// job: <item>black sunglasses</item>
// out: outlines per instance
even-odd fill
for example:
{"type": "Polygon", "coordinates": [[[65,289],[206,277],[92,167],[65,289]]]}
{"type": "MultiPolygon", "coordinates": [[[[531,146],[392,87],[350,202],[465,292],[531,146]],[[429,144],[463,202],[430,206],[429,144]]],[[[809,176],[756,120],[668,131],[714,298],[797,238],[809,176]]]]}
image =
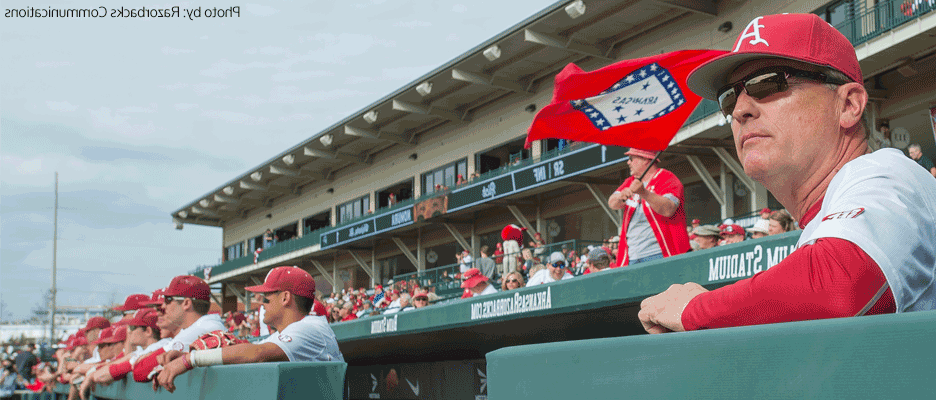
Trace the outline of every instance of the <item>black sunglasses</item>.
{"type": "Polygon", "coordinates": [[[183,297],[177,297],[165,296],[164,299],[164,304],[168,304],[174,301],[184,301],[185,298],[183,297]]]}
{"type": "Polygon", "coordinates": [[[509,279],[505,282],[512,283],[519,283],[519,280],[515,279],[509,279]]]}
{"type": "Polygon", "coordinates": [[[823,83],[841,85],[848,82],[839,79],[833,78],[823,73],[806,71],[787,67],[771,67],[757,71],[738,81],[728,85],[719,90],[717,97],[720,109],[725,116],[731,115],[737,102],[738,96],[743,90],[751,97],[757,100],[761,100],[777,93],[783,92],[789,89],[788,77],[804,78],[823,83]]]}

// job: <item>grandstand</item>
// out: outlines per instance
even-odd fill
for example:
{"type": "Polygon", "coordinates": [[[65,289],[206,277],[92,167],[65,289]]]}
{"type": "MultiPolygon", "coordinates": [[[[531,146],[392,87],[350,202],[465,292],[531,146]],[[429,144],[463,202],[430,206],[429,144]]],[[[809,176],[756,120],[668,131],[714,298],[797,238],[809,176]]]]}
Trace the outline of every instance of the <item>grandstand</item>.
{"type": "MultiPolygon", "coordinates": [[[[549,103],[555,74],[571,61],[589,71],[618,61],[682,49],[708,48],[730,49],[740,30],[755,16],[785,12],[816,13],[845,34],[855,45],[871,98],[869,110],[872,122],[887,119],[904,144],[920,143],[925,154],[936,154],[927,111],[936,104],[936,9],[932,1],[861,0],[784,2],[657,0],[586,0],[583,14],[571,1],[558,2],[372,104],[195,199],[171,213],[176,225],[193,224],[222,227],[223,263],[195,272],[220,288],[215,300],[225,312],[251,300],[243,286],[256,285],[274,266],[295,265],[312,272],[321,293],[383,284],[395,277],[430,274],[455,262],[455,254],[465,249],[477,256],[481,245],[495,246],[502,226],[512,223],[543,234],[548,244],[572,241],[573,247],[617,235],[622,216],[607,207],[607,197],[626,178],[624,148],[545,140],[524,149],[525,132],[537,110],[549,103]],[[271,228],[278,242],[264,249],[263,233],[271,228]],[[466,183],[456,186],[457,176],[475,176],[466,183]]],[[[791,234],[658,261],[636,268],[615,270],[604,278],[586,277],[518,291],[520,296],[546,290],[551,307],[509,312],[511,305],[484,302],[512,298],[514,293],[478,300],[450,300],[427,309],[395,316],[370,317],[333,326],[348,363],[345,398],[473,398],[486,395],[487,353],[517,345],[642,334],[636,315],[640,299],[664,290],[669,284],[694,280],[713,288],[750,275],[719,268],[734,256],[761,248],[764,258],[783,259],[799,234],[791,234]],[[393,387],[387,377],[391,370],[401,377],[393,387]],[[428,388],[429,382],[444,382],[442,387],[428,388]]],[[[702,102],[661,157],[661,166],[676,173],[686,187],[687,218],[708,221],[749,216],[763,208],[782,208],[765,188],[745,175],[737,160],[729,128],[712,102],[702,102]]]]}

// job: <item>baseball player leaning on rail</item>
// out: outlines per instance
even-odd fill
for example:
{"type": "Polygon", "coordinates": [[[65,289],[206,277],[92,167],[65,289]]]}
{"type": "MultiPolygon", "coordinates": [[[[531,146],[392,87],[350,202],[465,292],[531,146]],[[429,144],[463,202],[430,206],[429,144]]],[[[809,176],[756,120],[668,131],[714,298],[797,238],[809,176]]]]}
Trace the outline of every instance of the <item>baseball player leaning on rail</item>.
{"type": "Polygon", "coordinates": [[[689,74],[688,87],[705,98],[717,99],[722,112],[729,117],[737,152],[746,174],[765,185],[803,227],[797,250],[773,268],[731,285],[709,292],[696,283],[677,285],[642,301],[639,319],[649,333],[936,309],[935,271],[936,261],[936,180],[896,149],[868,150],[868,126],[863,117],[868,98],[853,45],[838,31],[814,14],[788,14],[757,17],[742,32],[732,52],[705,63],[689,74]]]}
{"type": "Polygon", "coordinates": [[[338,347],[336,338],[333,331],[323,316],[309,315],[314,302],[315,283],[311,275],[300,268],[284,266],[272,269],[266,277],[263,285],[245,287],[249,291],[257,293],[265,310],[264,323],[276,328],[277,333],[255,344],[247,343],[207,350],[194,350],[188,353],[179,353],[176,358],[167,363],[156,379],[158,385],[171,392],[175,390],[174,381],[176,376],[193,368],[216,365],[284,361],[344,361],[343,356],[338,347]]]}

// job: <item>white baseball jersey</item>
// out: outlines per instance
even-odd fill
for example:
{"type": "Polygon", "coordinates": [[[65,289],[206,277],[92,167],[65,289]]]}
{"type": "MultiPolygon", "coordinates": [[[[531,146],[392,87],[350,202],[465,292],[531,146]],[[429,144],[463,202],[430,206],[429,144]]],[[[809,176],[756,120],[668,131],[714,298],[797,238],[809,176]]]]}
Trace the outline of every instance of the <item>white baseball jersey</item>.
{"type": "Polygon", "coordinates": [[[892,148],[879,150],[846,163],[830,182],[818,214],[804,229],[797,244],[798,247],[812,243],[819,238],[832,237],[850,241],[867,253],[880,267],[892,292],[898,312],[936,309],[936,289],[933,284],[936,279],[936,180],[900,151],[892,148]]]}
{"type": "Polygon", "coordinates": [[[324,316],[307,316],[300,320],[292,323],[279,332],[268,337],[258,343],[274,343],[285,353],[291,362],[308,361],[344,361],[343,356],[338,347],[335,335],[324,316]]]}
{"type": "Polygon", "coordinates": [[[482,292],[478,293],[472,293],[472,297],[497,293],[498,292],[496,288],[492,284],[488,284],[488,285],[482,292]]]}
{"type": "Polygon", "coordinates": [[[168,343],[163,347],[165,351],[176,350],[187,352],[189,351],[189,346],[197,339],[201,336],[207,333],[218,330],[227,331],[218,314],[208,314],[201,317],[194,323],[188,327],[183,329],[168,343]]]}
{"type": "Polygon", "coordinates": [[[130,361],[131,365],[135,365],[139,358],[143,356],[166,346],[173,338],[164,338],[157,341],[143,349],[142,350],[134,351],[131,355],[130,361]]]}

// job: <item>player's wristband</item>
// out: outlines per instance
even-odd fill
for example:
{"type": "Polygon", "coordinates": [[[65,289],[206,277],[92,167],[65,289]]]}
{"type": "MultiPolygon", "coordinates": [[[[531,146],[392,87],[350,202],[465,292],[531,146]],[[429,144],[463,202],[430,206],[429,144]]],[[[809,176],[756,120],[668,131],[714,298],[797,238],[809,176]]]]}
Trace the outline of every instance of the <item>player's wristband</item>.
{"type": "Polygon", "coordinates": [[[194,368],[192,364],[190,363],[189,358],[189,354],[185,354],[182,356],[182,360],[183,364],[187,370],[190,370],[194,368]]]}
{"type": "Polygon", "coordinates": [[[221,347],[216,349],[202,350],[194,350],[190,352],[191,356],[191,364],[195,367],[201,367],[217,365],[223,365],[222,351],[221,347]]]}

